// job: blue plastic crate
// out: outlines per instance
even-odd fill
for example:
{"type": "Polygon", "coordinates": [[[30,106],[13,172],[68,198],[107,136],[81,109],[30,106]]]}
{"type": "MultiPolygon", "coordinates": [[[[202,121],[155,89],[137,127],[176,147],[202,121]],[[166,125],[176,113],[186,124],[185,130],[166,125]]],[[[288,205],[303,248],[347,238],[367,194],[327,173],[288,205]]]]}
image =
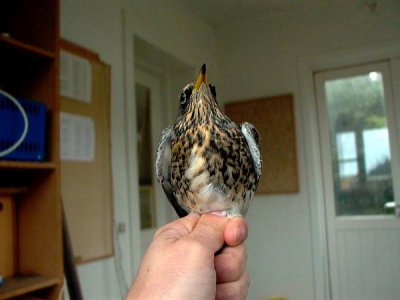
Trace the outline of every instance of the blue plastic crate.
{"type": "MultiPolygon", "coordinates": [[[[42,103],[35,101],[23,99],[17,99],[27,114],[29,126],[27,134],[23,142],[12,152],[0,158],[0,159],[32,161],[43,161],[45,156],[45,136],[46,114],[46,105],[42,103]]],[[[1,94],[0,96],[0,151],[6,150],[16,142],[20,137],[24,129],[24,121],[21,113],[14,103],[1,94]]]]}

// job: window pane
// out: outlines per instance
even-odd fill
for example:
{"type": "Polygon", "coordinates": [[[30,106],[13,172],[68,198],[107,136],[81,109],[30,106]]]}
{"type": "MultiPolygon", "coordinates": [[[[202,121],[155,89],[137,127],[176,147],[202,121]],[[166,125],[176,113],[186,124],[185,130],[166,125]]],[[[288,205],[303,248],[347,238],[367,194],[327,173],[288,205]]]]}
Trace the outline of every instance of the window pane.
{"type": "Polygon", "coordinates": [[[363,134],[363,138],[365,147],[365,166],[368,176],[390,176],[390,158],[389,145],[388,132],[387,128],[381,128],[379,129],[374,129],[364,130],[363,134]]]}
{"type": "Polygon", "coordinates": [[[355,133],[353,132],[346,132],[342,133],[338,133],[336,134],[337,140],[338,153],[338,157],[340,160],[351,159],[356,159],[357,157],[356,148],[355,137],[355,133]]]}
{"type": "Polygon", "coordinates": [[[325,89],[331,138],[332,160],[334,175],[336,216],[355,215],[371,215],[393,213],[384,208],[385,203],[393,201],[393,193],[390,160],[389,138],[384,105],[384,96],[382,74],[378,72],[371,72],[364,75],[325,81],[325,89]]]}
{"type": "Polygon", "coordinates": [[[346,177],[352,177],[358,174],[358,167],[357,162],[356,162],[350,161],[352,162],[343,162],[339,163],[339,170],[341,181],[344,181],[346,177]]]}

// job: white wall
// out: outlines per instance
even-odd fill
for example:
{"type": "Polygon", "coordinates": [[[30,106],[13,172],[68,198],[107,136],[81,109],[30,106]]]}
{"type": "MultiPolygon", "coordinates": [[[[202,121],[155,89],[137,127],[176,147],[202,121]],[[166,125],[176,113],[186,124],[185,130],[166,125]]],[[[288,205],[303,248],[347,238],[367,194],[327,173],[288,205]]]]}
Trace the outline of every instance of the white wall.
{"type": "MultiPolygon", "coordinates": [[[[127,29],[129,40],[135,34],[150,43],[195,69],[203,62],[207,62],[215,77],[220,100],[244,99],[291,92],[295,95],[299,169],[300,175],[300,194],[272,196],[257,196],[249,212],[250,236],[248,241],[249,255],[248,264],[252,279],[249,299],[262,299],[273,296],[283,296],[293,299],[315,299],[314,290],[310,207],[317,200],[308,198],[304,138],[307,133],[302,131],[301,106],[297,69],[298,59],[304,56],[400,39],[400,26],[399,9],[388,1],[376,15],[357,9],[342,10],[332,7],[307,10],[298,14],[255,19],[239,24],[232,24],[216,31],[181,6],[178,0],[161,1],[61,0],[61,36],[99,53],[102,59],[112,67],[112,160],[115,201],[115,221],[129,224],[131,220],[128,189],[128,169],[126,164],[124,82],[124,59],[123,30],[127,29]],[[121,8],[129,8],[130,26],[124,29],[121,8]]],[[[84,292],[85,299],[119,299],[120,295],[115,273],[114,258],[79,266],[79,272],[84,292]]],[[[120,235],[124,270],[129,282],[134,272],[134,266],[137,262],[132,260],[132,231],[120,235]]],[[[175,87],[177,81],[170,84],[175,87]]]]}
{"type": "Polygon", "coordinates": [[[250,209],[248,216],[250,235],[248,242],[249,255],[248,266],[252,276],[249,299],[263,299],[274,296],[282,296],[292,299],[315,299],[313,273],[311,222],[310,209],[318,199],[309,199],[304,140],[307,133],[302,130],[303,125],[301,99],[299,91],[298,64],[302,57],[322,54],[328,52],[357,47],[400,39],[400,16],[399,7],[388,1],[384,2],[380,1],[381,6],[375,15],[352,6],[350,2],[347,9],[321,6],[317,9],[303,11],[299,14],[290,14],[266,18],[259,18],[218,30],[220,74],[219,94],[226,101],[281,94],[293,93],[295,98],[297,131],[298,157],[300,176],[300,194],[273,196],[260,196],[255,198],[254,204],[250,209]]]}
{"type": "Polygon", "coordinates": [[[216,39],[215,34],[211,27],[198,17],[183,7],[178,0],[159,1],[155,0],[134,0],[131,4],[126,6],[126,14],[131,30],[138,36],[190,66],[195,66],[200,68],[201,64],[205,62],[212,64],[216,64],[216,39]]]}

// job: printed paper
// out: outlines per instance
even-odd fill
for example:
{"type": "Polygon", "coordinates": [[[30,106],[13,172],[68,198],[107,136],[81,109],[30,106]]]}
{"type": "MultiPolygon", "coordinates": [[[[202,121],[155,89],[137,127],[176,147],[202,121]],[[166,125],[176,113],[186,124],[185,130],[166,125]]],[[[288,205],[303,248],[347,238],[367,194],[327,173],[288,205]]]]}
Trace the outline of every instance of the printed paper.
{"type": "Polygon", "coordinates": [[[79,115],[63,112],[61,112],[60,119],[60,128],[61,160],[76,161],[84,161],[89,162],[94,161],[95,153],[95,131],[94,120],[90,117],[79,115]]]}

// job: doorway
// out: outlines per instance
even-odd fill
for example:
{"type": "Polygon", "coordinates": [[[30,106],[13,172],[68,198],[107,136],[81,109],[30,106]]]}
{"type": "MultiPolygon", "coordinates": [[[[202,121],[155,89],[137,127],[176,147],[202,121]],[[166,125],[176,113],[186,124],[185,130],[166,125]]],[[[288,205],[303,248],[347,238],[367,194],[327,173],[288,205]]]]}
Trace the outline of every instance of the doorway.
{"type": "Polygon", "coordinates": [[[330,294],[331,299],[400,299],[400,287],[397,282],[400,277],[400,180],[399,121],[395,112],[400,100],[394,97],[399,93],[394,82],[399,71],[399,59],[318,72],[314,73],[314,83],[316,96],[323,183],[323,194],[325,210],[330,294]]]}
{"type": "Polygon", "coordinates": [[[136,119],[137,138],[139,201],[140,217],[141,243],[141,253],[143,255],[148,247],[157,228],[166,223],[171,219],[171,211],[167,201],[165,201],[163,193],[156,179],[154,165],[158,143],[161,131],[168,126],[168,119],[165,113],[168,109],[168,103],[161,101],[162,97],[162,76],[154,73],[136,65],[135,72],[136,119]]]}

